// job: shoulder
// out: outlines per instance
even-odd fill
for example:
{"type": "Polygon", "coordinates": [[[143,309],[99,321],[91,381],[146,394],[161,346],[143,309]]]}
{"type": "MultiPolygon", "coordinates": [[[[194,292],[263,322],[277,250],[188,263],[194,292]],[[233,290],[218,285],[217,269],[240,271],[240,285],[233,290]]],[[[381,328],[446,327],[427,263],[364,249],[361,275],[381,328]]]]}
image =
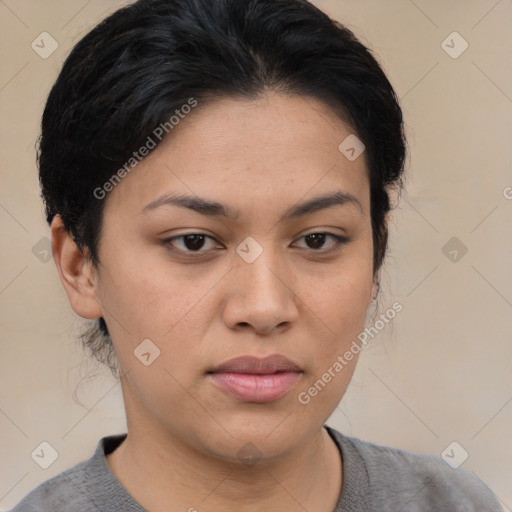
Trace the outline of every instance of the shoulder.
{"type": "Polygon", "coordinates": [[[103,498],[101,489],[105,487],[111,488],[113,482],[109,482],[109,478],[113,478],[106,469],[105,454],[112,450],[124,439],[126,435],[116,435],[102,438],[98,443],[94,454],[90,459],[83,461],[45,481],[30,492],[9,512],[85,512],[102,510],[96,498],[99,497],[99,502],[103,498]]]}
{"type": "Polygon", "coordinates": [[[347,471],[353,470],[366,479],[368,502],[379,506],[379,510],[406,510],[412,512],[443,510],[471,512],[502,512],[502,508],[491,490],[477,477],[461,468],[453,469],[440,457],[418,454],[405,450],[379,445],[344,435],[333,429],[329,429],[341,449],[347,471]]]}
{"type": "Polygon", "coordinates": [[[74,482],[80,482],[84,481],[88,461],[83,461],[72,467],[43,482],[24,497],[10,512],[40,512],[68,510],[72,511],[79,510],[78,506],[82,504],[77,493],[74,489],[74,482]]]}

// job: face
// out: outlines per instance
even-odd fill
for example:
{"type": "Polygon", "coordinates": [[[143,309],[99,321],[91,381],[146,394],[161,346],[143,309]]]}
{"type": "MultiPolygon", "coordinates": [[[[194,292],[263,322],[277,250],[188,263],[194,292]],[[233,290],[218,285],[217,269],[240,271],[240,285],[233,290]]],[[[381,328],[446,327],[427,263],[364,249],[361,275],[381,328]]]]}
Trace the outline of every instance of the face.
{"type": "Polygon", "coordinates": [[[129,428],[172,439],[201,453],[227,460],[235,460],[240,449],[250,441],[266,459],[283,457],[318,432],[343,396],[354,369],[356,357],[339,367],[335,364],[361,332],[372,294],[373,276],[373,254],[368,173],[363,155],[350,162],[337,147],[353,131],[318,99],[271,93],[257,100],[224,99],[199,106],[107,196],[98,254],[101,263],[94,276],[94,290],[113,340],[124,378],[122,382],[129,428]],[[231,361],[246,355],[256,359],[231,361]],[[307,391],[317,382],[316,393],[307,391]]]}

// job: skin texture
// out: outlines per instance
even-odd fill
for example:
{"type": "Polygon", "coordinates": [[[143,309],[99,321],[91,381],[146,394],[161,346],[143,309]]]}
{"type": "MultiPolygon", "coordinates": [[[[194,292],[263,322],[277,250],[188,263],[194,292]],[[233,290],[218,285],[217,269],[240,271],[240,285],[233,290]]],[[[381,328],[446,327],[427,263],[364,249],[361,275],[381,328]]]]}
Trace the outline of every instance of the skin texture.
{"type": "Polygon", "coordinates": [[[355,367],[357,356],[305,406],[297,397],[320,378],[361,332],[375,290],[368,173],[364,155],[350,162],[337,147],[353,131],[326,104],[314,98],[270,92],[255,100],[227,98],[196,107],[169,136],[108,194],[99,248],[100,266],[96,268],[84,258],[64,229],[58,215],[52,224],[54,258],[73,310],[83,318],[105,317],[120,363],[129,437],[108,459],[110,468],[135,499],[148,510],[249,511],[333,511],[339,495],[342,481],[341,460],[334,444],[322,426],[343,397],[355,367]],[[280,353],[298,364],[304,373],[281,399],[267,403],[241,402],[212,383],[206,371],[232,358],[243,355],[264,356],[280,353]],[[239,212],[235,218],[217,218],[174,205],[164,205],[142,213],[144,207],[165,193],[190,195],[217,202],[239,212]],[[334,191],[352,194],[360,204],[349,202],[280,222],[281,214],[297,204],[334,191]],[[147,337],[160,349],[160,356],[148,367],[133,355],[135,348],[147,337]],[[256,260],[248,264],[235,250],[250,235],[264,250],[256,260]],[[199,232],[208,235],[198,256],[181,239],[165,242],[169,237],[199,232]],[[313,233],[332,233],[349,239],[338,247],[331,236],[316,244],[303,236],[313,233]],[[250,442],[259,460],[253,465],[244,464],[236,454],[250,442]]]}

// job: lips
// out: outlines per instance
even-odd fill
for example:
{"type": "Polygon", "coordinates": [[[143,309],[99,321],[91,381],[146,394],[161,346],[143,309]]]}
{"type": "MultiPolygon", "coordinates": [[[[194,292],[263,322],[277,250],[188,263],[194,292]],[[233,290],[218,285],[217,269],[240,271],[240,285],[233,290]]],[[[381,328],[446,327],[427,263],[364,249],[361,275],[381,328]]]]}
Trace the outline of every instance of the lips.
{"type": "Polygon", "coordinates": [[[265,358],[246,356],[234,358],[214,368],[207,373],[213,384],[219,387],[225,392],[241,401],[263,403],[277,400],[286,394],[302,375],[302,370],[296,363],[281,355],[272,355],[265,358]]]}
{"type": "Polygon", "coordinates": [[[281,355],[272,355],[265,358],[259,358],[251,356],[243,356],[232,359],[214,368],[210,373],[233,373],[256,374],[271,374],[279,372],[300,372],[301,370],[298,365],[281,355]]]}

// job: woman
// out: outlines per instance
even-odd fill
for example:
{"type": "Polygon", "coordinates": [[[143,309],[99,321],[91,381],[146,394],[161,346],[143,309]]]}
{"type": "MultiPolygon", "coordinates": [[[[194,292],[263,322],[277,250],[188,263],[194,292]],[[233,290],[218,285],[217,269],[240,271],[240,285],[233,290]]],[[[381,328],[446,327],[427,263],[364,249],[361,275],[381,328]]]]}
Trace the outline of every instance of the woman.
{"type": "Polygon", "coordinates": [[[359,354],[367,309],[377,295],[380,269],[386,252],[390,192],[400,187],[406,151],[401,110],[392,87],[374,58],[352,33],[304,0],[141,0],[109,16],[75,46],[51,92],[43,116],[39,160],[41,186],[51,230],[54,259],[72,308],[82,318],[97,319],[97,329],[86,334],[86,345],[120,375],[127,417],[128,434],[101,438],[93,457],[49,480],[30,493],[13,511],[273,511],[499,511],[501,506],[482,482],[462,470],[453,470],[440,459],[375,445],[342,434],[324,425],[347,389],[359,354]]]}

